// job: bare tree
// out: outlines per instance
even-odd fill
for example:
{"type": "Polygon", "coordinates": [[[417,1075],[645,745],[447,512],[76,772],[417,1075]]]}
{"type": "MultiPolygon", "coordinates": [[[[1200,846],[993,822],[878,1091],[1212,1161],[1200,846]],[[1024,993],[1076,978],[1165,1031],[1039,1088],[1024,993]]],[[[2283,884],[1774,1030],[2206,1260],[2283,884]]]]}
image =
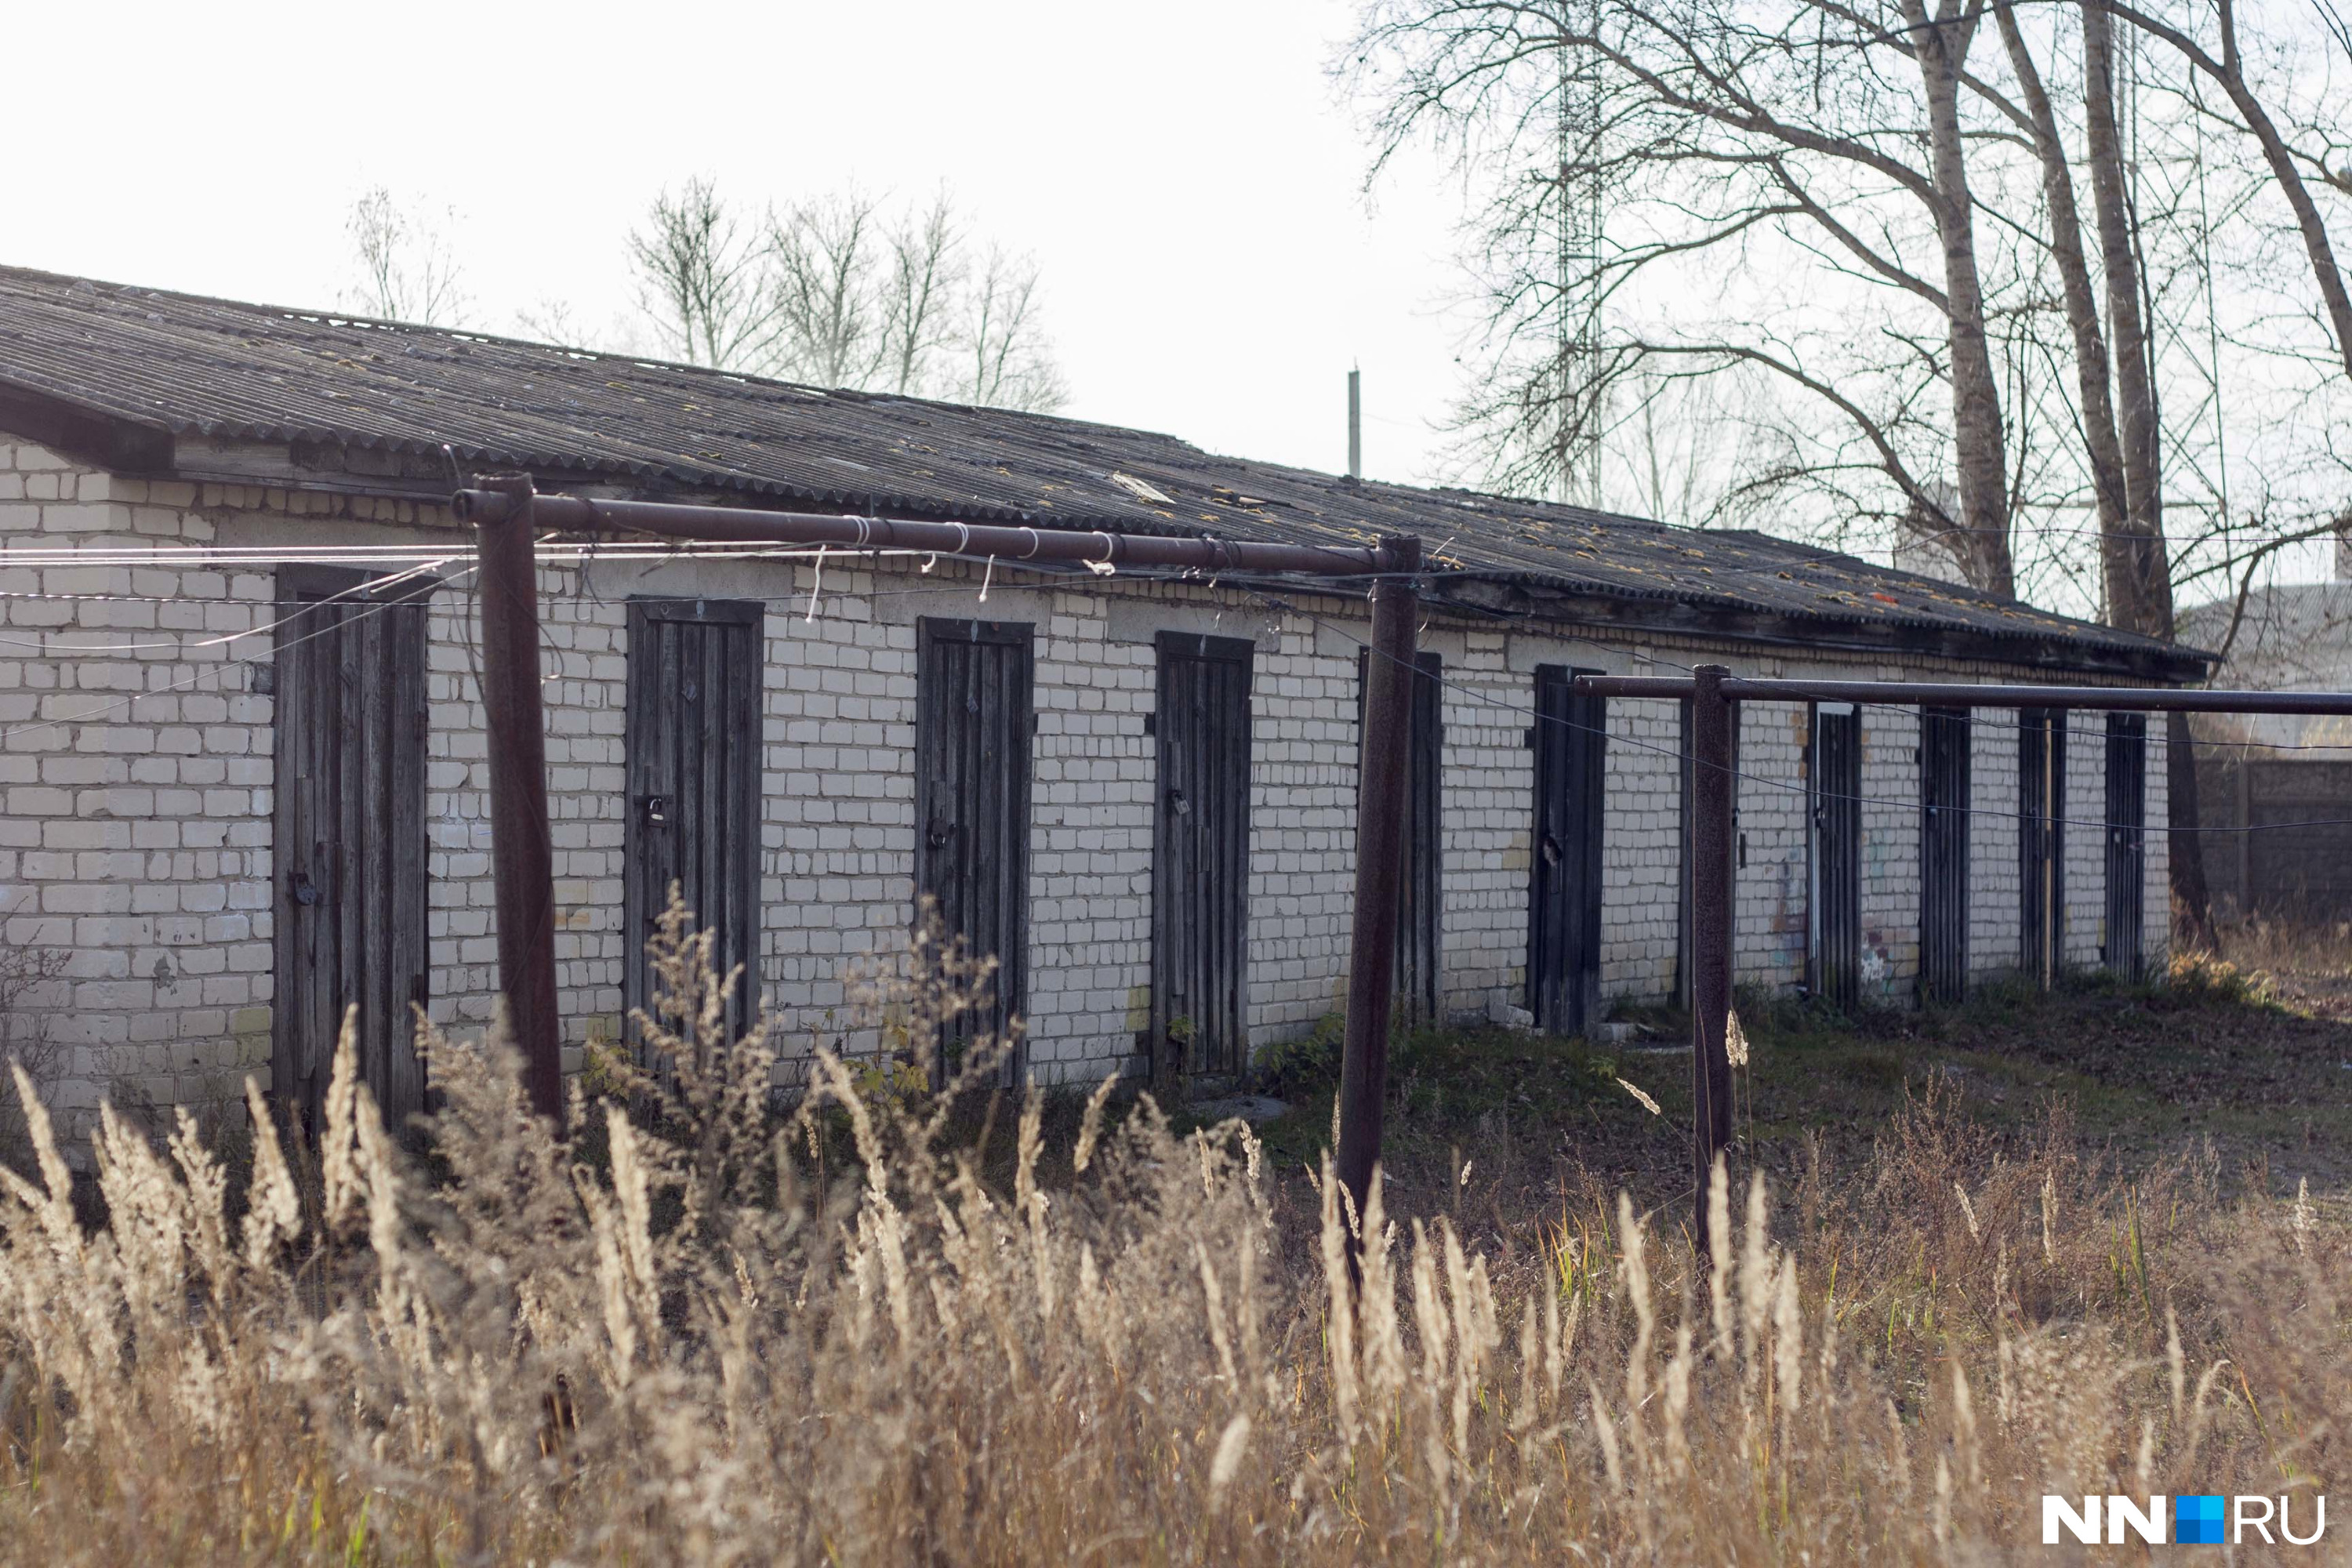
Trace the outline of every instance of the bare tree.
{"type": "Polygon", "coordinates": [[[656,202],[648,232],[632,239],[645,311],[667,342],[689,361],[824,386],[961,400],[1042,412],[1058,406],[1066,395],[1042,320],[1034,264],[991,247],[974,261],[968,225],[946,192],[924,205],[895,208],[853,189],[770,210],[755,226],[739,218],[707,182],[694,182],[681,199],[656,202]]]}
{"type": "Polygon", "coordinates": [[[955,335],[952,313],[969,281],[964,257],[963,224],[948,195],[942,190],[927,208],[912,211],[892,226],[888,237],[890,265],[883,304],[884,331],[890,349],[884,372],[891,390],[913,395],[934,383],[942,358],[953,353],[955,335]]]}
{"type": "Polygon", "coordinates": [[[975,404],[1051,413],[1066,400],[1066,385],[1039,329],[1039,275],[1034,260],[992,247],[982,259],[962,298],[963,313],[955,339],[964,373],[955,380],[955,395],[975,404]]]}
{"type": "Polygon", "coordinates": [[[664,350],[687,363],[721,369],[757,371],[764,368],[777,337],[776,306],[765,270],[765,252],[756,233],[748,233],[709,178],[691,178],[674,199],[667,188],[656,196],[643,228],[633,230],[626,243],[636,282],[639,309],[664,350]]]}
{"type": "Polygon", "coordinates": [[[1464,425],[1488,442],[1491,478],[1536,479],[1544,453],[1581,446],[1557,434],[1575,419],[1608,418],[1614,381],[1709,367],[1769,373],[1837,429],[1790,430],[1776,487],[1813,487],[1843,516],[1927,532],[1979,586],[2007,594],[2016,580],[2009,531],[2014,480],[1969,163],[1981,134],[1964,90],[1983,0],[1853,6],[1842,0],[1373,0],[1352,51],[1358,82],[1375,100],[1381,158],[1432,132],[1470,175],[1500,163],[1523,174],[1494,184],[1480,223],[1494,375],[1464,406],[1464,425]],[[1606,189],[1622,222],[1574,268],[1540,231],[1551,188],[1570,184],[1606,189]],[[1578,376],[1561,373],[1531,329],[1557,315],[1567,295],[1601,302],[1613,315],[1578,376]],[[1790,285],[1783,299],[1762,288],[1694,321],[1692,289],[1760,268],[1790,285]],[[1868,325],[1805,296],[1807,277],[1870,302],[1868,325]],[[1561,96],[1570,82],[1598,98],[1570,109],[1561,96]],[[1941,500],[1945,475],[1957,479],[1958,516],[1941,500]]]}
{"type": "Polygon", "coordinates": [[[470,305],[448,230],[455,223],[455,214],[446,209],[437,218],[421,206],[404,206],[381,184],[363,194],[352,206],[345,224],[359,267],[359,279],[346,296],[362,310],[378,318],[432,325],[460,325],[470,305]]]}
{"type": "MultiPolygon", "coordinates": [[[[2181,25],[2125,0],[2090,0],[2093,5],[2171,47],[2188,65],[2221,89],[2245,133],[2252,139],[2293,217],[2295,234],[2305,252],[2346,376],[2352,377],[2352,288],[2337,260],[2329,230],[2311,189],[2312,181],[2352,195],[2352,164],[2328,163],[2329,153],[2344,156],[2343,114],[2315,119],[2303,145],[2294,141],[2248,69],[2248,54],[2236,0],[2216,0],[2210,10],[2211,45],[2200,39],[2196,24],[2181,25]]],[[[2336,45],[2352,61],[2352,24],[2331,0],[2316,0],[2321,17],[2336,45]]]]}

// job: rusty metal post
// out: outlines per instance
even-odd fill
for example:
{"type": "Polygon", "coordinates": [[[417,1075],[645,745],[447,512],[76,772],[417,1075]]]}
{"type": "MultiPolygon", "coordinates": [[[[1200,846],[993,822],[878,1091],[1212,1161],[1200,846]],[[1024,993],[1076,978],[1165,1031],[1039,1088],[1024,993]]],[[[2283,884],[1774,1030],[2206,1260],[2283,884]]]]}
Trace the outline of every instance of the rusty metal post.
{"type": "Polygon", "coordinates": [[[1373,589],[1371,645],[1360,753],[1360,790],[1355,893],[1339,1111],[1337,1173],[1362,1215],[1381,1143],[1396,934],[1402,883],[1409,772],[1412,683],[1415,674],[1420,540],[1403,535],[1383,540],[1391,572],[1373,589]]]}
{"type": "Polygon", "coordinates": [[[1729,669],[1720,665],[1701,665],[1695,669],[1692,700],[1692,898],[1693,1159],[1696,1188],[1695,1236],[1699,1258],[1708,1257],[1708,1191],[1715,1159],[1732,1139],[1732,1084],[1727,1047],[1727,1020],[1730,1005],[1734,919],[1732,826],[1736,781],[1733,769],[1731,705],[1720,688],[1729,669]]]}
{"type": "Polygon", "coordinates": [[[477,483],[507,495],[512,503],[497,521],[476,521],[482,649],[481,682],[488,735],[499,983],[512,1035],[524,1061],[525,1085],[534,1109],[561,1124],[562,1107],[553,943],[554,925],[551,847],[548,802],[531,480],[521,476],[488,478],[477,483]]]}

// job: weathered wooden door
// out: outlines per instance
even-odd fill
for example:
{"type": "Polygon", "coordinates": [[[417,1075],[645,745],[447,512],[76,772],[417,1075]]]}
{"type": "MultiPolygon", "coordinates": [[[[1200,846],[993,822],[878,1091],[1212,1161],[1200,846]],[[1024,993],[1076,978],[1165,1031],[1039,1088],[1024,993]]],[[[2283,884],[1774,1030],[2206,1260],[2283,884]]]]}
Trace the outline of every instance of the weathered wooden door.
{"type": "MultiPolygon", "coordinates": [[[[1399,917],[1396,928],[1392,989],[1410,1016],[1426,1020],[1436,1018],[1441,1001],[1443,844],[1442,783],[1444,737],[1442,710],[1444,681],[1442,657],[1434,652],[1418,653],[1409,697],[1408,778],[1399,917]]],[[[1370,650],[1359,655],[1359,723],[1363,718],[1370,650]]]]}
{"type": "Polygon", "coordinates": [[[1821,703],[1814,705],[1808,780],[1811,855],[1809,985],[1813,994],[1843,1012],[1853,1013],[1860,1003],[1861,718],[1854,705],[1821,703]]]}
{"type": "Polygon", "coordinates": [[[2107,715],[2105,740],[2105,935],[2104,961],[2107,968],[2133,979],[2140,976],[2144,963],[2145,889],[2145,787],[2147,765],[2147,715],[2118,712],[2107,715]]]}
{"type": "Polygon", "coordinates": [[[274,858],[276,898],[272,1092],[308,1126],[318,1127],[343,1013],[356,1005],[359,1069],[390,1124],[397,1126],[424,1107],[425,1086],[415,1047],[415,1011],[428,996],[427,915],[425,634],[429,584],[404,584],[389,597],[362,593],[362,573],[290,566],[278,574],[278,595],[285,615],[271,673],[276,695],[274,858]]]}
{"type": "Polygon", "coordinates": [[[1591,672],[1543,665],[1536,672],[1536,721],[1529,739],[1535,752],[1528,1005],[1538,1027],[1553,1034],[1575,1036],[1590,1028],[1599,1000],[1605,788],[1605,700],[1576,692],[1570,682],[1574,675],[1591,672]]]}
{"type": "Polygon", "coordinates": [[[1253,645],[1245,640],[1161,632],[1157,639],[1158,676],[1156,711],[1158,805],[1153,878],[1153,968],[1151,1034],[1156,1072],[1235,1075],[1247,1068],[1245,954],[1250,827],[1251,682],[1253,645]]]}
{"type": "Polygon", "coordinates": [[[2019,745],[2021,972],[2039,985],[2052,985],[2063,972],[2065,927],[2064,838],[2066,710],[2058,709],[2021,710],[2019,745]]]}
{"type": "Polygon", "coordinates": [[[1965,994],[1968,975],[1971,718],[1965,709],[1922,709],[1920,771],[1922,794],[1920,990],[1923,1000],[1946,1004],[1958,1002],[1965,994]]]}
{"type": "MultiPolygon", "coordinates": [[[[1026,951],[1032,739],[1034,731],[1032,627],[1024,624],[925,619],[919,623],[916,815],[918,897],[933,900],[945,935],[963,938],[970,954],[997,958],[990,1008],[950,1021],[940,1043],[943,1066],[950,1065],[966,1044],[984,1032],[1002,1037],[1010,1021],[1025,1008],[1026,951]]],[[[1002,1080],[1018,1083],[1020,1064],[1007,1055],[1002,1080]]]]}
{"type": "Polygon", "coordinates": [[[625,743],[627,803],[624,887],[624,1001],[627,1009],[653,1011],[656,988],[646,949],[675,887],[695,917],[695,929],[715,932],[714,967],[722,978],[739,963],[744,971],[729,1000],[727,1029],[736,1035],[756,1016],[758,996],[756,875],[759,847],[762,605],[733,601],[642,598],[630,601],[625,743]]]}

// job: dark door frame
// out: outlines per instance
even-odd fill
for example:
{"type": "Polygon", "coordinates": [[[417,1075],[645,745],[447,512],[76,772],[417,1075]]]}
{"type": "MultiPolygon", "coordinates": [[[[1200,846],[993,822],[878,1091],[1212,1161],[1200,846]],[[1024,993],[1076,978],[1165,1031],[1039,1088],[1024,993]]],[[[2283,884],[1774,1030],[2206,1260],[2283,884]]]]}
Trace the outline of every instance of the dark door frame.
{"type": "Polygon", "coordinates": [[[2105,731],[2105,883],[2106,915],[2103,958],[2107,967],[2131,979],[2140,978],[2145,964],[2146,886],[2146,783],[2148,738],[2146,714],[2113,711],[2107,715],[2105,731]]]}
{"type": "Polygon", "coordinates": [[[1577,692],[1571,679],[1601,671],[1544,664],[1535,669],[1536,722],[1528,734],[1534,755],[1532,791],[1526,998],[1538,1027],[1563,1036],[1588,1030],[1598,1009],[1606,831],[1606,700],[1577,692]],[[1561,973],[1550,973],[1556,951],[1561,973]],[[1549,896],[1557,879],[1558,897],[1549,896]]]}
{"type": "MultiPolygon", "coordinates": [[[[915,762],[916,897],[918,912],[924,895],[937,890],[941,853],[970,854],[975,840],[971,825],[992,816],[1011,829],[1004,843],[1010,852],[995,862],[1000,896],[1009,899],[1008,931],[998,952],[992,1004],[985,1016],[970,1014],[943,1026],[932,1066],[935,1082],[945,1082],[950,1055],[977,1031],[1005,1037],[1011,1020],[1026,1015],[1026,948],[1034,767],[1034,626],[1025,622],[989,622],[923,617],[918,619],[918,701],[915,762]],[[935,688],[933,672],[942,646],[959,644],[1017,648],[1018,669],[1001,715],[1007,732],[979,737],[980,753],[970,760],[983,767],[991,757],[1010,758],[1017,746],[1018,765],[1005,771],[996,800],[943,802],[938,797],[931,761],[935,746],[945,743],[945,703],[951,694],[935,688]]],[[[1008,1088],[1021,1082],[1026,1056],[1017,1040],[1003,1060],[1000,1081],[1008,1088]]]]}
{"type": "Polygon", "coordinates": [[[1809,993],[1850,1014],[1860,1003],[1862,833],[1860,806],[1864,729],[1859,707],[1851,703],[1813,703],[1809,713],[1807,784],[1809,868],[1807,967],[1809,993]],[[1830,720],[1851,728],[1850,744],[1836,781],[1824,776],[1835,745],[1827,739],[1830,720]]]}
{"type": "Polygon", "coordinates": [[[2055,983],[2064,969],[2066,926],[2065,847],[2067,710],[2063,709],[2020,709],[2019,776],[2021,938],[2020,971],[2033,984],[2046,987],[2055,983]]]}
{"type": "Polygon", "coordinates": [[[1920,711],[1919,772],[1921,791],[1919,993],[1923,1001],[1950,1005],[1962,999],[1969,981],[1972,719],[1968,709],[1927,708],[1920,711]]]}
{"type": "Polygon", "coordinates": [[[1167,1081],[1187,1073],[1243,1076],[1249,1067],[1246,928],[1250,869],[1254,646],[1251,640],[1162,631],[1156,637],[1155,707],[1150,731],[1156,737],[1150,1042],[1154,1076],[1167,1081]],[[1240,668],[1238,731],[1213,740],[1226,778],[1238,767],[1239,799],[1221,800],[1212,789],[1197,801],[1183,794],[1180,780],[1193,777],[1184,758],[1171,755],[1191,731],[1187,722],[1211,723],[1215,718],[1171,696],[1179,666],[1187,662],[1236,666],[1240,668]],[[1172,1038],[1170,1000],[1176,934],[1186,928],[1205,967],[1186,978],[1218,992],[1213,1029],[1186,1012],[1192,1026],[1183,1041],[1172,1038]],[[1207,843],[1219,869],[1195,870],[1189,888],[1178,888],[1171,822],[1184,818],[1192,844],[1207,843]],[[1226,882],[1222,899],[1211,895],[1219,876],[1226,882]]]}
{"type": "Polygon", "coordinates": [[[415,1011],[430,999],[429,852],[426,816],[428,600],[443,584],[438,576],[409,577],[371,593],[365,570],[288,564],[278,570],[276,594],[280,622],[268,676],[273,701],[273,920],[272,1095],[306,1122],[318,1122],[344,1007],[360,1004],[360,1075],[394,1127],[428,1105],[428,1088],[414,1046],[415,1011]],[[332,999],[310,1019],[295,1016],[299,984],[306,924],[292,913],[294,905],[333,908],[339,915],[332,999]],[[339,648],[332,737],[294,732],[310,718],[299,675],[328,645],[339,648]],[[313,822],[304,836],[294,817],[305,809],[299,747],[313,746],[312,763],[333,768],[333,822],[313,822]],[[358,671],[350,630],[363,617],[383,617],[375,629],[394,664],[383,671],[358,671]],[[372,801],[341,776],[349,761],[389,771],[382,798],[372,801]],[[310,605],[350,605],[331,626],[310,605]],[[382,856],[362,855],[372,834],[382,856]]]}
{"type": "MultiPolygon", "coordinates": [[[[757,1015],[760,985],[760,829],[764,765],[765,605],[760,602],[636,595],[628,600],[628,659],[625,685],[624,749],[628,777],[624,847],[624,1035],[635,1034],[628,1016],[651,1005],[651,975],[644,947],[667,901],[669,887],[647,885],[647,833],[675,830],[689,817],[731,816],[701,842],[698,866],[677,866],[677,881],[696,884],[715,874],[730,878],[732,906],[722,923],[716,960],[721,976],[738,963],[742,975],[728,1001],[727,1027],[730,1037],[741,1033],[757,1015]],[[654,622],[705,626],[736,630],[747,679],[731,682],[722,696],[730,711],[705,719],[737,744],[735,791],[705,766],[694,801],[687,801],[674,779],[668,791],[645,791],[646,771],[664,763],[652,750],[662,725],[678,722],[678,691],[658,689],[659,672],[646,667],[654,622]]],[[[678,680],[699,682],[712,674],[709,663],[692,676],[677,670],[678,680]]],[[[709,929],[709,910],[696,907],[697,929],[709,929]]],[[[678,758],[687,757],[687,738],[680,733],[678,758]]],[[[695,905],[695,886],[688,887],[688,902],[695,905]]]]}

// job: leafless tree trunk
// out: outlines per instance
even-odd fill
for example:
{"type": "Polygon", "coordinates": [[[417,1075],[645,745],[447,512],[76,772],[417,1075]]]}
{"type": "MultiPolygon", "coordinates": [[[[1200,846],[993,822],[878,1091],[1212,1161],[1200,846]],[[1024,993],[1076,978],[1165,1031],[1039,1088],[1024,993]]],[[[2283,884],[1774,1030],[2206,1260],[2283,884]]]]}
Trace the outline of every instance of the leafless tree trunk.
{"type": "MultiPolygon", "coordinates": [[[[2126,516],[2118,538],[2101,540],[2107,568],[2109,617],[2116,626],[2169,640],[2175,630],[2168,546],[2163,531],[2160,434],[2147,325],[2142,314],[2142,282],[2116,107],[2112,21],[2097,0],[2082,5],[2086,145],[2113,339],[2126,516]]],[[[2199,825],[2199,803],[2193,749],[2186,715],[2173,714],[2167,721],[2168,866],[2174,902],[2187,937],[2210,949],[2215,941],[2199,825]]]]}
{"type": "Polygon", "coordinates": [[[2128,210],[2123,154],[2116,115],[2111,21],[2095,0],[2083,6],[2086,146],[2113,343],[2120,445],[2125,479],[2126,519],[2117,569],[2109,574],[2110,619],[2117,626],[2164,638],[2173,635],[2168,570],[2165,558],[2158,425],[2132,216],[2128,210]]]}
{"type": "Polygon", "coordinates": [[[1963,562],[1971,584],[2008,596],[2015,588],[2010,538],[2009,479],[2000,390],[1988,337],[1958,100],[1966,55],[1982,15],[1980,0],[1941,0],[1932,19],[1921,0],[1904,0],[1904,12],[1926,93],[1936,220],[1943,249],[1957,477],[1965,534],[1963,562]]]}
{"type": "Polygon", "coordinates": [[[2067,153],[2044,83],[2011,5],[2000,5],[1994,12],[2023,100],[2022,116],[2033,142],[2050,217],[2050,247],[2060,276],[2063,303],[2073,344],[2087,465],[2092,478],[2101,558],[2111,604],[2117,603],[2115,585],[2128,569],[2124,536],[2126,521],[2124,468],[2110,387],[2107,349],[2097,299],[2083,243],[2083,229],[2067,153]]]}

